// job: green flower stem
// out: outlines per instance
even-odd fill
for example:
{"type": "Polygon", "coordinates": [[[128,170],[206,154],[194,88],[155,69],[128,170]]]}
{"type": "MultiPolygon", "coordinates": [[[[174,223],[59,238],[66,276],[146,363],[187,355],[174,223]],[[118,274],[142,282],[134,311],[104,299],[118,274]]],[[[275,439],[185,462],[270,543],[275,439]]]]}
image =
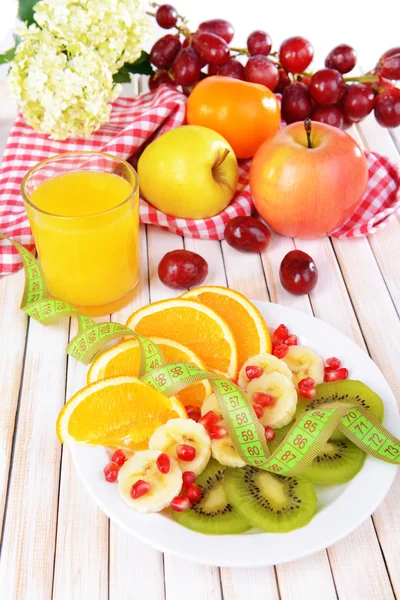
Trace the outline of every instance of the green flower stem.
{"type": "Polygon", "coordinates": [[[363,83],[372,83],[378,81],[378,77],[375,75],[366,75],[364,76],[344,77],[345,82],[351,82],[351,81],[363,83]]]}

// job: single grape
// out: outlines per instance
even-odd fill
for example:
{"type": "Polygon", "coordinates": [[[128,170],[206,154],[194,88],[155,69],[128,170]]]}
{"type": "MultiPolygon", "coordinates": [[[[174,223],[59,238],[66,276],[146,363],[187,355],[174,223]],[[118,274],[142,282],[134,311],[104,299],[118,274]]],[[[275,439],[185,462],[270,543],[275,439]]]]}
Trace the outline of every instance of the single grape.
{"type": "MultiPolygon", "coordinates": [[[[194,42],[196,35],[197,34],[192,34],[189,36],[185,37],[182,43],[182,48],[189,47],[194,47],[194,42]]],[[[199,59],[201,64],[201,68],[203,68],[207,63],[207,61],[203,60],[199,55],[199,59]]]]}
{"type": "Polygon", "coordinates": [[[357,58],[355,50],[351,46],[344,44],[342,44],[337,46],[330,52],[326,58],[325,62],[325,66],[328,68],[335,69],[343,74],[350,72],[354,67],[356,63],[356,58],[357,58]]]}
{"type": "Polygon", "coordinates": [[[160,6],[159,7],[154,15],[159,26],[165,29],[169,29],[175,26],[177,22],[178,18],[178,14],[175,8],[169,4],[165,4],[160,6]]]}
{"type": "Polygon", "coordinates": [[[167,253],[160,262],[158,268],[158,274],[161,281],[166,285],[175,289],[181,289],[188,288],[203,282],[207,276],[208,272],[208,265],[204,258],[198,254],[187,250],[175,250],[167,253]]]}
{"type": "Polygon", "coordinates": [[[286,254],[281,263],[279,274],[282,286],[289,292],[296,295],[307,294],[316,286],[318,278],[318,272],[314,261],[311,256],[300,250],[293,250],[286,254]]]}
{"type": "Polygon", "coordinates": [[[282,93],[285,88],[290,85],[291,82],[289,76],[284,69],[280,68],[278,68],[279,76],[279,81],[274,91],[276,93],[282,93]]]}
{"type": "Polygon", "coordinates": [[[249,35],[247,39],[247,47],[249,52],[251,56],[260,54],[267,56],[271,51],[272,46],[272,42],[271,38],[267,32],[260,30],[256,30],[249,35]]]}
{"type": "Polygon", "coordinates": [[[221,19],[212,19],[201,23],[198,28],[198,33],[209,32],[215,34],[220,37],[224,39],[228,45],[232,40],[234,35],[234,29],[232,25],[228,21],[221,19]]]}
{"type": "Polygon", "coordinates": [[[312,76],[309,89],[311,98],[318,104],[323,106],[328,105],[337,104],[341,99],[345,93],[346,85],[342,75],[337,70],[324,68],[318,71],[312,76]]]}
{"type": "Polygon", "coordinates": [[[150,53],[150,59],[153,64],[160,69],[165,69],[169,68],[180,50],[181,46],[178,36],[170,34],[167,34],[155,42],[150,53]]]}
{"type": "Polygon", "coordinates": [[[392,80],[400,80],[400,47],[396,47],[391,49],[384,53],[380,59],[377,67],[383,77],[392,80]]]}
{"type": "Polygon", "coordinates": [[[339,107],[335,106],[321,106],[315,105],[312,112],[311,116],[311,120],[320,122],[339,128],[343,128],[343,114],[339,107]]]}
{"type": "Polygon", "coordinates": [[[278,69],[272,61],[265,56],[261,55],[255,55],[250,57],[245,66],[244,71],[245,79],[250,82],[264,85],[272,91],[275,89],[279,82],[279,74],[278,69]]]}
{"type": "Polygon", "coordinates": [[[392,88],[378,95],[375,100],[374,114],[376,119],[381,126],[388,128],[396,127],[400,125],[400,89],[396,88],[392,88]]]}
{"type": "Polygon", "coordinates": [[[279,59],[282,66],[286,71],[293,73],[300,73],[306,70],[313,58],[313,48],[309,41],[302,37],[296,36],[285,40],[281,45],[279,53],[279,59]]]}
{"type": "Polygon", "coordinates": [[[219,75],[221,67],[220,66],[213,63],[209,63],[208,65],[207,72],[209,76],[215,75],[219,75]]]}
{"type": "Polygon", "coordinates": [[[172,65],[172,74],[176,85],[189,86],[195,83],[200,78],[201,63],[197,53],[191,46],[180,50],[172,65]]]}
{"type": "Polygon", "coordinates": [[[308,92],[308,89],[306,85],[300,82],[296,82],[284,88],[282,95],[282,102],[281,107],[283,119],[289,124],[290,123],[303,120],[311,115],[312,107],[308,92]]]}
{"type": "Polygon", "coordinates": [[[271,234],[265,224],[253,217],[249,216],[239,216],[233,218],[226,224],[224,235],[225,239],[229,245],[238,250],[244,252],[254,252],[259,253],[264,251],[270,242],[271,234]]]}
{"type": "Polygon", "coordinates": [[[152,90],[158,87],[163,84],[168,84],[175,87],[175,83],[168,71],[156,71],[149,79],[149,89],[152,90]]]}
{"type": "Polygon", "coordinates": [[[193,45],[195,49],[201,58],[208,63],[214,63],[221,66],[227,62],[230,56],[229,47],[224,39],[213,33],[205,32],[199,34],[194,38],[193,45]]]}
{"type": "Polygon", "coordinates": [[[343,112],[347,119],[352,122],[358,122],[365,118],[370,113],[374,107],[375,99],[375,95],[372,89],[368,86],[358,82],[349,85],[347,84],[344,96],[341,104],[343,112]]]}
{"type": "MultiPolygon", "coordinates": [[[[219,75],[234,78],[241,80],[245,80],[245,71],[243,65],[237,60],[233,58],[230,58],[227,63],[220,67],[218,67],[219,71],[219,75]]],[[[210,69],[211,63],[208,68],[208,72],[210,69]]]]}

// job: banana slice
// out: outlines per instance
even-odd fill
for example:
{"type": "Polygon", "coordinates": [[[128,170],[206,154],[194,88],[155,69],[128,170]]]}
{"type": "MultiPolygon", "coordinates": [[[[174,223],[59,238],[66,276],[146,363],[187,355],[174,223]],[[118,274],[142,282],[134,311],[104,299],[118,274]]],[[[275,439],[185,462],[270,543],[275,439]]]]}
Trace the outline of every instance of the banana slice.
{"type": "Polygon", "coordinates": [[[264,413],[259,422],[264,426],[268,425],[274,428],[279,428],[285,426],[292,420],[296,410],[297,402],[297,393],[294,385],[284,374],[277,372],[262,375],[261,377],[254,379],[248,384],[247,393],[251,400],[255,392],[263,392],[272,396],[277,400],[272,406],[264,408],[264,413]]]}
{"type": "Polygon", "coordinates": [[[164,452],[177,461],[179,466],[182,471],[193,471],[197,476],[204,470],[211,456],[211,441],[204,427],[200,424],[190,419],[176,418],[169,421],[154,432],[149,441],[149,448],[164,452]],[[177,457],[176,448],[180,444],[184,444],[192,446],[196,449],[196,457],[191,461],[183,461],[177,457]]]}
{"type": "Polygon", "coordinates": [[[226,436],[225,438],[219,439],[213,439],[211,442],[211,452],[213,457],[222,465],[230,467],[244,467],[247,463],[244,462],[236,450],[230,437],[226,436]]]}
{"type": "Polygon", "coordinates": [[[263,370],[263,374],[268,374],[272,372],[278,372],[285,376],[292,382],[292,374],[290,369],[287,364],[273,355],[264,353],[257,355],[248,359],[241,369],[239,374],[238,383],[241,388],[246,392],[250,381],[247,376],[245,370],[247,366],[259,366],[263,370]]]}
{"type": "Polygon", "coordinates": [[[287,354],[282,360],[285,362],[293,374],[293,381],[297,387],[298,382],[307,377],[310,377],[314,379],[316,385],[322,383],[324,378],[324,362],[322,358],[312,350],[310,348],[302,346],[290,346],[287,354]]]}
{"type": "Polygon", "coordinates": [[[216,413],[219,417],[221,419],[223,418],[222,413],[220,409],[218,401],[214,393],[213,392],[206,400],[203,404],[201,408],[201,415],[204,416],[207,412],[212,411],[216,413]]]}
{"type": "Polygon", "coordinates": [[[123,464],[119,471],[118,478],[118,490],[121,497],[129,507],[141,513],[158,512],[168,506],[174,497],[179,494],[182,486],[182,472],[178,465],[177,461],[171,458],[170,471],[166,474],[162,474],[158,469],[156,461],[161,452],[157,450],[146,450],[137,452],[123,464]],[[139,480],[143,480],[149,483],[151,486],[150,492],[139,498],[133,499],[130,494],[131,487],[139,480]]]}

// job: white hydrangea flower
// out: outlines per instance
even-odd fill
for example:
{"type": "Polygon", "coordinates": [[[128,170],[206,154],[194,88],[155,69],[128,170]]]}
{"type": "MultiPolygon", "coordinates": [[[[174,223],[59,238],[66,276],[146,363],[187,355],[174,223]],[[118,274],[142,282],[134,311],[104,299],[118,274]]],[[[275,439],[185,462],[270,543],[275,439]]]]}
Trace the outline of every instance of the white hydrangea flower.
{"type": "Polygon", "coordinates": [[[114,74],[126,62],[132,63],[140,56],[144,38],[150,33],[150,26],[141,0],[40,0],[34,7],[34,17],[37,24],[44,29],[50,31],[53,35],[61,38],[69,44],[78,42],[86,46],[96,48],[101,56],[108,64],[114,74]]]}
{"type": "Polygon", "coordinates": [[[80,42],[67,43],[63,40],[56,37],[47,30],[32,25],[28,28],[24,27],[19,29],[20,40],[9,74],[10,86],[19,103],[26,121],[34,128],[49,135],[53,139],[63,140],[69,137],[84,137],[89,135],[109,119],[111,108],[109,103],[119,95],[122,87],[114,84],[110,67],[97,50],[80,42]]]}

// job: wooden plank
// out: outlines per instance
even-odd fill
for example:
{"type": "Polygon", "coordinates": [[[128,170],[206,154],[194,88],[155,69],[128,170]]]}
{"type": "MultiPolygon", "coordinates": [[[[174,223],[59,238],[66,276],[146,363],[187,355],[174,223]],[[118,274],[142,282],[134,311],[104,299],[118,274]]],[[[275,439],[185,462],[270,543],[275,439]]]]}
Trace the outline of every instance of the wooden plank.
{"type": "MultiPolygon", "coordinates": [[[[270,245],[262,255],[260,261],[257,255],[240,253],[223,242],[223,248],[228,285],[252,299],[259,299],[268,300],[264,270],[267,275],[267,282],[272,302],[278,302],[277,290],[284,302],[279,298],[279,303],[290,305],[292,298],[295,299],[297,309],[301,305],[304,310],[310,312],[311,308],[307,297],[294,297],[288,294],[282,287],[279,280],[270,276],[280,271],[276,268],[285,254],[293,248],[293,242],[287,238],[284,238],[273,233],[270,245]],[[240,272],[237,266],[240,265],[240,272]]],[[[333,582],[326,551],[315,555],[314,565],[304,561],[302,568],[298,569],[295,562],[276,566],[276,572],[278,581],[280,597],[284,600],[288,600],[295,597],[284,594],[281,584],[287,580],[286,572],[290,571],[291,581],[295,589],[300,589],[304,584],[304,579],[311,580],[316,569],[323,585],[327,591],[333,589],[333,582]]],[[[269,585],[273,587],[275,579],[274,569],[271,567],[264,570],[268,573],[269,585]]]]}
{"type": "Polygon", "coordinates": [[[64,320],[60,324],[44,327],[34,320],[30,323],[16,437],[3,540],[2,559],[0,566],[0,588],[5,598],[29,598],[33,600],[46,600],[51,597],[58,497],[60,453],[60,445],[56,437],[55,422],[64,402],[65,392],[66,356],[64,351],[68,337],[68,321],[64,320]]]}
{"type": "Polygon", "coordinates": [[[0,337],[3,350],[0,365],[0,377],[3,393],[2,407],[0,413],[0,481],[5,482],[0,487],[0,533],[2,528],[8,485],[7,483],[9,472],[16,417],[25,352],[25,344],[27,333],[27,324],[28,320],[25,314],[19,307],[23,292],[24,282],[24,274],[22,270],[15,274],[1,278],[0,283],[0,337]]]}
{"type": "MultiPolygon", "coordinates": [[[[151,600],[164,600],[164,592],[163,554],[152,547],[136,539],[112,522],[110,522],[109,573],[109,600],[131,600],[132,596],[145,597],[151,600]]],[[[125,323],[131,313],[149,303],[148,259],[147,254],[147,238],[146,227],[142,225],[140,229],[140,279],[137,294],[127,307],[112,315],[112,320],[121,323],[125,323]]]]}
{"type": "MultiPolygon", "coordinates": [[[[368,239],[393,301],[399,314],[400,311],[400,261],[395,259],[399,253],[400,225],[398,218],[395,218],[388,222],[385,228],[368,237],[368,239]]],[[[400,145],[396,146],[396,139],[390,135],[389,131],[379,126],[372,114],[357,127],[359,139],[362,145],[389,158],[397,165],[400,159],[400,145]]]]}
{"type": "Polygon", "coordinates": [[[281,600],[273,567],[262,567],[260,568],[233,569],[221,568],[221,580],[224,600],[281,600]]]}
{"type": "Polygon", "coordinates": [[[278,576],[280,595],[282,600],[336,600],[337,597],[334,582],[329,567],[326,551],[322,551],[303,559],[280,565],[278,571],[278,576]]]}
{"type": "Polygon", "coordinates": [[[167,554],[164,555],[165,572],[165,586],[166,600],[205,600],[231,600],[225,596],[222,596],[219,569],[215,567],[209,567],[186,561],[167,554]]]}
{"type": "MultiPolygon", "coordinates": [[[[58,516],[53,591],[53,598],[57,600],[68,600],[72,598],[93,598],[104,600],[108,599],[108,520],[105,514],[97,507],[80,480],[73,464],[68,445],[62,447],[61,474],[59,497],[58,516]],[[82,552],[82,547],[90,550],[82,552]]],[[[67,376],[66,399],[70,398],[85,384],[87,367],[69,356],[68,361],[67,376]]],[[[77,334],[77,320],[71,319],[70,340],[77,334]]],[[[97,323],[108,319],[97,318],[97,323]]]]}

